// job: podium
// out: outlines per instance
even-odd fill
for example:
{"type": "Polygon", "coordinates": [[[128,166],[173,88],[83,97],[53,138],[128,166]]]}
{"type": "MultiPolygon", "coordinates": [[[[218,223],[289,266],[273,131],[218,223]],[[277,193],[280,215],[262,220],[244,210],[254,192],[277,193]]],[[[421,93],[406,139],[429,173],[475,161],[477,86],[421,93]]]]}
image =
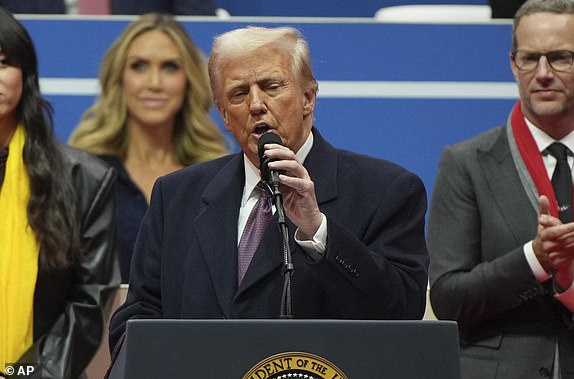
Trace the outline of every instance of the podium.
{"type": "Polygon", "coordinates": [[[231,379],[281,379],[286,378],[321,379],[368,379],[372,378],[431,379],[460,379],[460,367],[457,323],[450,321],[308,320],[137,320],[128,320],[123,346],[110,372],[110,379],[172,378],[231,379]]]}

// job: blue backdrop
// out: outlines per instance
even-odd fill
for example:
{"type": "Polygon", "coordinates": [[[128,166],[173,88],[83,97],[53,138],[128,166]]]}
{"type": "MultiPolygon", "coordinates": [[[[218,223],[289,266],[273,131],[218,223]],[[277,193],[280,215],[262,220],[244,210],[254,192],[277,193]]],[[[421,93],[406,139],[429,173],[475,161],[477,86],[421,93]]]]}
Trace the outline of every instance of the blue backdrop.
{"type": "Polygon", "coordinates": [[[217,6],[226,9],[232,16],[296,16],[329,17],[372,17],[379,8],[393,6],[411,4],[469,4],[484,5],[488,4],[488,0],[361,0],[357,1],[341,0],[314,0],[310,1],[294,0],[279,1],[259,0],[215,0],[217,6]]]}
{"type": "MultiPolygon", "coordinates": [[[[505,21],[494,21],[484,24],[395,24],[353,19],[246,19],[214,20],[210,18],[181,18],[194,40],[207,55],[214,35],[236,27],[257,24],[272,26],[289,24],[300,29],[310,43],[314,68],[319,84],[319,96],[315,114],[315,124],[327,139],[336,146],[395,161],[421,176],[430,195],[441,150],[447,144],[453,143],[505,122],[508,112],[516,100],[517,93],[509,66],[511,24],[505,21]]],[[[55,121],[58,138],[66,140],[85,109],[92,103],[97,92],[97,77],[99,64],[105,50],[130,21],[130,17],[78,18],[63,16],[46,18],[29,16],[21,19],[32,35],[39,53],[42,90],[55,107],[55,121]]],[[[219,117],[214,110],[214,116],[221,126],[219,117]]]]}

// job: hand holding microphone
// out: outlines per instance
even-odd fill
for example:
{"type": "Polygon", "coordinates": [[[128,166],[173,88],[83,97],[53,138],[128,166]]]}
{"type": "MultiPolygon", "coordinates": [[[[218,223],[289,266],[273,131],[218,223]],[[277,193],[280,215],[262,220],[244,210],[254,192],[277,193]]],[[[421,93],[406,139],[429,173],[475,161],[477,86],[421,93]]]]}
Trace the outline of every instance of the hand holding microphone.
{"type": "Polygon", "coordinates": [[[261,136],[258,143],[258,152],[262,179],[269,185],[274,196],[278,193],[280,183],[283,198],[285,211],[287,215],[305,236],[312,237],[318,229],[323,219],[316,200],[313,182],[304,166],[296,158],[295,153],[286,147],[266,150],[264,145],[271,144],[283,145],[280,136],[272,132],[268,132],[261,136]]]}

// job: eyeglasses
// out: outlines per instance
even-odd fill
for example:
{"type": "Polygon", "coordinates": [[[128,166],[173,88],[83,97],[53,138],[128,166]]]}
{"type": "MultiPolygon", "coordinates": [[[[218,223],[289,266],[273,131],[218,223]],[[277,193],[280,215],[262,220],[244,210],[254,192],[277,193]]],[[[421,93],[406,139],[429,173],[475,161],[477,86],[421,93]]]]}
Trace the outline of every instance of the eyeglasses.
{"type": "Polygon", "coordinates": [[[513,60],[519,70],[526,71],[530,71],[537,68],[542,56],[546,57],[548,63],[553,70],[556,71],[562,72],[571,70],[574,62],[574,52],[567,50],[557,50],[544,53],[518,50],[512,53],[513,60]]]}

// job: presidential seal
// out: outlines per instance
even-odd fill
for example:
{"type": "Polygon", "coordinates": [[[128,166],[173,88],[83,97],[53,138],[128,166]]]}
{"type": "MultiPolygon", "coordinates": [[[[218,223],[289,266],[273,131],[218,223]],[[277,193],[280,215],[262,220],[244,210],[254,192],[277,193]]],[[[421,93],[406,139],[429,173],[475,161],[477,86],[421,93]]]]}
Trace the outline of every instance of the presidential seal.
{"type": "Polygon", "coordinates": [[[255,365],[242,379],[338,379],[348,379],[346,375],[330,362],[323,358],[309,353],[299,352],[286,352],[271,356],[255,365]]]}

